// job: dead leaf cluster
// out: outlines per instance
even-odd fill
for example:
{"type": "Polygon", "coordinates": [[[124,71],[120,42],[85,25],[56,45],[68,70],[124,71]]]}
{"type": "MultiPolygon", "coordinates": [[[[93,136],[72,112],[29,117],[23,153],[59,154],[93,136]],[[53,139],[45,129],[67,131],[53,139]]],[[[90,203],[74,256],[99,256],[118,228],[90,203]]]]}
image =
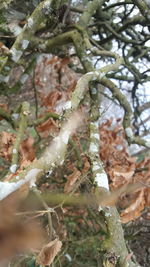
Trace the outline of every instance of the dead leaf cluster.
{"type": "Polygon", "coordinates": [[[104,162],[106,171],[109,176],[111,189],[114,190],[118,189],[125,185],[136,183],[140,183],[143,184],[144,188],[139,189],[135,192],[130,194],[124,194],[123,197],[120,197],[118,203],[119,206],[125,210],[121,214],[122,223],[126,223],[139,217],[144,208],[150,205],[150,201],[149,197],[150,189],[148,185],[150,185],[150,159],[146,158],[138,163],[138,158],[130,156],[125,138],[124,130],[120,124],[116,122],[116,127],[111,128],[112,121],[108,120],[100,126],[101,146],[101,150],[100,154],[102,159],[104,162]],[[139,172],[136,170],[141,170],[139,172]]]}

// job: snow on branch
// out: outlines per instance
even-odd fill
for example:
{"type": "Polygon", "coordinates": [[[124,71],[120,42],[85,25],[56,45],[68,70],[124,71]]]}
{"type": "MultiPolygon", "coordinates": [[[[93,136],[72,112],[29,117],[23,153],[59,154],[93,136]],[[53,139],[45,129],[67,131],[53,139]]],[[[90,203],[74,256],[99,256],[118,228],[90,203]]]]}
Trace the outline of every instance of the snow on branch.
{"type": "Polygon", "coordinates": [[[18,189],[23,185],[27,183],[29,183],[29,187],[31,187],[35,186],[35,184],[38,178],[40,178],[42,174],[46,173],[47,171],[51,171],[56,167],[63,164],[64,159],[68,142],[70,137],[74,132],[77,128],[81,122],[82,118],[81,114],[74,112],[74,113],[62,127],[58,136],[54,138],[52,142],[47,148],[43,155],[38,159],[34,160],[32,164],[24,171],[19,175],[18,174],[12,182],[0,182],[0,200],[4,199],[6,197],[10,194],[18,189]]]}

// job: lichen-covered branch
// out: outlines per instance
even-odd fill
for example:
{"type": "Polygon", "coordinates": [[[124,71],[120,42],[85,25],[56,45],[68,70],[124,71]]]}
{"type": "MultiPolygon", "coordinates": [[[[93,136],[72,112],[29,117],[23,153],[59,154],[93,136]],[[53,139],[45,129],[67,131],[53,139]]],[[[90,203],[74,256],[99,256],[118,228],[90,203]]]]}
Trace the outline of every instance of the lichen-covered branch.
{"type": "Polygon", "coordinates": [[[39,118],[33,122],[31,122],[27,125],[30,126],[37,126],[41,124],[50,118],[53,118],[55,120],[60,120],[61,118],[61,116],[59,114],[51,112],[47,112],[44,117],[39,118]]]}
{"type": "MultiPolygon", "coordinates": [[[[35,184],[41,176],[49,171],[50,173],[56,167],[63,164],[67,146],[70,137],[79,125],[82,120],[82,118],[78,113],[74,113],[62,127],[58,136],[56,136],[52,142],[47,148],[45,152],[43,154],[39,159],[35,159],[26,169],[19,174],[14,177],[16,178],[12,178],[10,182],[1,182],[0,186],[2,191],[3,191],[3,194],[1,194],[0,199],[3,199],[26,183],[28,183],[30,187],[36,186],[35,185],[35,184]]],[[[18,145],[20,141],[20,137],[22,133],[21,128],[20,130],[21,134],[19,134],[19,136],[15,146],[18,150],[18,145]]],[[[13,165],[9,168],[11,169],[14,168],[13,165]]],[[[12,171],[13,173],[16,171],[12,171]]]]}
{"type": "MultiPolygon", "coordinates": [[[[79,113],[74,113],[63,126],[58,136],[54,138],[53,142],[49,145],[44,153],[38,160],[36,159],[27,168],[9,182],[0,182],[1,193],[0,200],[6,197],[11,193],[17,190],[23,185],[27,183],[31,187],[35,186],[35,182],[45,173],[50,172],[56,167],[63,164],[64,159],[67,146],[69,139],[71,135],[76,129],[79,125],[82,119],[82,117],[77,114],[79,113]]],[[[14,145],[13,152],[12,164],[9,170],[13,173],[16,173],[18,158],[19,146],[23,136],[24,131],[27,126],[27,118],[29,110],[29,106],[27,102],[22,103],[22,109],[21,111],[19,129],[17,137],[14,145]]]]}
{"type": "MultiPolygon", "coordinates": [[[[124,239],[124,235],[120,220],[120,218],[116,208],[114,207],[101,207],[99,204],[99,212],[104,216],[107,227],[107,235],[104,240],[102,244],[102,251],[104,252],[103,257],[103,266],[111,266],[112,260],[113,257],[113,266],[115,266],[118,262],[120,267],[133,267],[140,266],[136,263],[135,263],[130,259],[128,259],[128,251],[124,239]]],[[[96,103],[91,100],[91,116],[92,120],[90,124],[90,140],[89,155],[92,167],[92,172],[94,181],[97,185],[98,194],[103,194],[104,190],[106,195],[109,194],[109,186],[107,173],[105,171],[103,163],[101,160],[99,155],[100,151],[100,144],[99,125],[98,120],[93,121],[93,117],[95,113],[95,108],[99,113],[99,101],[97,98],[96,103]]],[[[90,92],[94,92],[94,96],[96,93],[96,89],[94,86],[90,92]]]]}
{"type": "Polygon", "coordinates": [[[11,124],[14,129],[14,121],[13,121],[11,116],[8,111],[6,111],[2,108],[0,106],[0,116],[11,124]]]}
{"type": "Polygon", "coordinates": [[[87,5],[85,9],[85,10],[80,18],[79,23],[77,23],[81,26],[83,27],[81,28],[86,28],[88,24],[91,19],[93,14],[95,14],[95,13],[98,8],[102,8],[101,7],[104,2],[104,0],[92,0],[94,1],[90,1],[87,5]]]}
{"type": "Polygon", "coordinates": [[[124,239],[124,235],[123,230],[121,225],[119,213],[115,207],[107,207],[103,209],[103,211],[105,215],[105,219],[107,224],[108,232],[109,236],[107,240],[106,238],[103,243],[103,249],[107,251],[107,252],[103,261],[104,266],[115,266],[119,264],[120,267],[140,267],[140,265],[136,262],[132,261],[130,257],[128,257],[129,253],[126,247],[126,245],[124,239]],[[114,259],[114,265],[109,265],[112,263],[111,259],[112,256],[114,259]]]}
{"type": "Polygon", "coordinates": [[[53,0],[45,0],[40,3],[36,8],[31,15],[27,20],[27,22],[20,33],[17,37],[16,40],[10,50],[10,55],[8,56],[3,56],[0,67],[1,75],[0,77],[1,87],[7,87],[2,83],[7,83],[9,80],[9,76],[11,68],[17,63],[18,63],[23,54],[28,47],[31,41],[32,37],[38,29],[40,24],[49,19],[49,22],[51,17],[51,22],[53,25],[53,8],[57,9],[60,5],[61,4],[61,0],[57,1],[57,3],[53,0]]]}
{"type": "Polygon", "coordinates": [[[16,83],[12,86],[9,86],[6,82],[5,84],[5,80],[3,80],[4,83],[2,89],[1,87],[2,91],[0,93],[4,93],[2,94],[7,95],[13,94],[18,92],[25,83],[29,77],[31,75],[32,75],[33,70],[36,64],[36,56],[33,56],[33,59],[32,56],[28,63],[25,61],[27,61],[26,59],[22,60],[21,59],[21,64],[23,68],[24,66],[24,70],[23,72],[20,76],[16,83]]]}
{"type": "MultiPolygon", "coordinates": [[[[91,98],[91,109],[90,113],[91,121],[89,126],[90,128],[90,138],[89,155],[91,163],[92,169],[93,179],[96,184],[100,187],[102,187],[108,190],[109,190],[108,177],[104,169],[103,163],[100,158],[99,153],[100,140],[99,131],[99,117],[100,119],[99,105],[100,105],[98,97],[93,101],[91,98]],[[95,118],[95,109],[97,111],[97,115],[95,118]]],[[[97,89],[98,88],[95,87],[91,88],[91,94],[93,93],[94,96],[97,95],[97,89]]]]}
{"type": "Polygon", "coordinates": [[[13,148],[12,153],[12,160],[10,169],[11,173],[15,173],[18,167],[19,154],[19,150],[20,146],[22,140],[26,129],[28,124],[28,116],[30,112],[29,102],[23,102],[22,105],[20,115],[19,127],[16,138],[13,148]]]}

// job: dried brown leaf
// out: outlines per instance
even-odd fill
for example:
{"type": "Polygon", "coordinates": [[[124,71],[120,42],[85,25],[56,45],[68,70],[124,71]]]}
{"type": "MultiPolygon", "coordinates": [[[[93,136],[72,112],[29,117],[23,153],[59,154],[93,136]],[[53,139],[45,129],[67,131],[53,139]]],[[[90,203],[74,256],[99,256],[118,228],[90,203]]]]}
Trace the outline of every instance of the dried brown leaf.
{"type": "Polygon", "coordinates": [[[140,216],[141,212],[144,208],[145,204],[144,193],[144,189],[141,189],[134,201],[128,208],[124,210],[125,211],[121,213],[121,219],[122,223],[126,223],[130,221],[135,219],[140,216]]]}
{"type": "Polygon", "coordinates": [[[48,107],[52,108],[50,109],[53,110],[53,107],[56,105],[57,101],[61,99],[62,95],[63,94],[59,91],[58,90],[50,92],[47,96],[43,98],[42,105],[48,107]]]}
{"type": "Polygon", "coordinates": [[[54,132],[56,133],[58,130],[58,123],[51,118],[49,119],[38,126],[37,129],[41,137],[44,138],[48,137],[50,133],[51,131],[51,133],[54,132]]]}
{"type": "Polygon", "coordinates": [[[87,157],[85,157],[84,160],[84,164],[82,172],[84,173],[88,172],[88,171],[90,168],[91,167],[87,157]]]}
{"type": "MultiPolygon", "coordinates": [[[[7,104],[3,103],[0,103],[0,109],[1,107],[4,111],[9,112],[9,110],[7,104]]],[[[0,120],[4,119],[2,118],[4,117],[0,116],[0,120]]]]}
{"type": "Polygon", "coordinates": [[[9,133],[4,131],[3,133],[2,131],[0,138],[1,136],[0,151],[0,156],[5,158],[6,160],[10,160],[11,158],[12,153],[12,149],[13,143],[15,138],[13,134],[9,133]]]}
{"type": "Polygon", "coordinates": [[[74,170],[72,174],[67,177],[67,181],[64,188],[64,192],[66,193],[70,193],[72,191],[73,187],[76,182],[80,177],[81,176],[81,172],[75,167],[74,166],[74,170]]]}
{"type": "Polygon", "coordinates": [[[134,174],[134,170],[127,172],[120,172],[114,171],[114,175],[119,176],[120,176],[124,177],[127,181],[132,178],[133,174],[134,174]]]}
{"type": "Polygon", "coordinates": [[[35,151],[34,144],[34,140],[31,136],[26,139],[22,141],[21,145],[20,150],[22,157],[22,161],[26,160],[29,161],[33,161],[35,157],[35,151]]]}
{"type": "Polygon", "coordinates": [[[41,266],[50,265],[54,260],[54,259],[61,249],[62,243],[60,240],[56,239],[50,242],[46,245],[43,247],[38,256],[37,259],[38,264],[43,265],[41,266]]]}

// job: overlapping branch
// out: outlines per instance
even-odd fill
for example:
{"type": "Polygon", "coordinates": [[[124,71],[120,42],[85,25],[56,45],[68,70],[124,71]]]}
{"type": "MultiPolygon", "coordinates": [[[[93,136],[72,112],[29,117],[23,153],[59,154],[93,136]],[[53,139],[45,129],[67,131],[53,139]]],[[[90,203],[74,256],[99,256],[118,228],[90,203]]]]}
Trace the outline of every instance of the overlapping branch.
{"type": "MultiPolygon", "coordinates": [[[[78,126],[80,122],[78,114],[73,112],[78,109],[89,87],[91,91],[91,99],[95,97],[95,102],[91,101],[91,112],[90,135],[89,156],[91,163],[91,168],[93,177],[93,181],[97,183],[100,192],[109,190],[108,182],[108,178],[101,160],[99,156],[99,146],[100,142],[99,131],[99,124],[98,120],[99,114],[98,92],[97,83],[101,84],[108,88],[112,93],[114,98],[118,101],[125,112],[123,123],[127,139],[131,143],[136,143],[150,148],[150,143],[144,140],[134,136],[131,125],[132,117],[132,109],[126,97],[122,94],[117,86],[105,76],[113,71],[118,71],[120,65],[125,64],[124,60],[117,54],[106,50],[100,50],[92,46],[90,40],[87,30],[89,24],[97,9],[101,7],[104,1],[93,0],[89,2],[86,9],[83,12],[77,25],[72,26],[71,30],[60,34],[46,41],[40,38],[39,50],[45,52],[51,52],[55,47],[73,43],[77,55],[81,62],[84,69],[85,73],[78,81],[67,107],[64,117],[66,121],[63,125],[58,136],[57,135],[40,158],[35,160],[23,171],[13,179],[9,185],[9,190],[4,191],[3,198],[23,185],[27,183],[32,187],[44,173],[53,171],[53,169],[63,164],[68,142],[71,135],[78,126]],[[107,65],[99,69],[95,69],[89,55],[115,58],[116,61],[112,64],[107,65]],[[97,119],[93,119],[95,115],[95,108],[98,115],[97,119]]],[[[19,64],[22,56],[24,52],[32,41],[31,47],[37,44],[39,37],[33,38],[33,34],[37,31],[40,23],[45,20],[45,16],[51,16],[52,12],[51,8],[54,1],[47,0],[40,3],[28,20],[21,33],[17,38],[10,51],[12,56],[4,56],[2,63],[2,73],[0,77],[1,81],[7,83],[9,79],[10,70],[15,64],[19,64]]],[[[103,261],[104,266],[110,266],[109,258],[113,252],[115,266],[118,261],[120,266],[137,266],[137,264],[132,262],[130,258],[128,260],[128,252],[124,242],[123,233],[117,209],[110,207],[103,208],[99,207],[99,210],[103,215],[106,221],[108,232],[108,237],[103,244],[103,248],[106,252],[106,257],[103,261]]],[[[47,114],[44,118],[36,120],[35,122],[27,122],[28,106],[22,105],[18,134],[14,145],[12,163],[10,170],[15,173],[18,162],[19,146],[27,125],[36,125],[42,122],[49,117],[60,118],[57,114],[47,114]]],[[[112,34],[102,40],[99,44],[103,44],[113,39],[114,36],[127,43],[130,41],[123,38],[118,34],[128,27],[129,24],[133,25],[137,23],[143,24],[148,20],[139,15],[128,20],[116,31],[106,24],[106,27],[112,34]]],[[[0,110],[2,116],[13,125],[14,125],[10,115],[0,110]]],[[[0,185],[4,188],[7,184],[2,182],[0,185]]],[[[129,43],[135,44],[135,40],[129,43]]],[[[20,80],[17,85],[20,86],[20,80]]],[[[21,77],[22,81],[26,80],[21,77]]],[[[61,3],[58,0],[58,5],[61,3]]]]}

